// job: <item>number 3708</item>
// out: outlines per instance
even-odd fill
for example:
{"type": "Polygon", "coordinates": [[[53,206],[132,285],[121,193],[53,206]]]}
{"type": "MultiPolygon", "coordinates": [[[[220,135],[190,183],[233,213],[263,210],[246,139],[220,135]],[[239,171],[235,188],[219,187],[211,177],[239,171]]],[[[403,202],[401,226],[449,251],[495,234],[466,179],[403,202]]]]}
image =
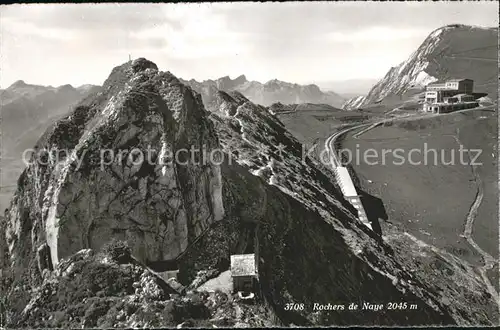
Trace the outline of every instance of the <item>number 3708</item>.
{"type": "Polygon", "coordinates": [[[300,310],[304,310],[304,304],[302,303],[286,303],[285,306],[284,310],[293,310],[297,311],[300,310]]]}

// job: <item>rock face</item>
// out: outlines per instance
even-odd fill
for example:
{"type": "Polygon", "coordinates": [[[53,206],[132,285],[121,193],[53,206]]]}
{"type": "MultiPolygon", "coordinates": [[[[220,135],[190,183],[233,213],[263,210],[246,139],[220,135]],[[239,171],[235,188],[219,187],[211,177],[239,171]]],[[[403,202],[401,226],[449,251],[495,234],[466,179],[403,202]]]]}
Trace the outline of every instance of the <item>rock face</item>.
{"type": "Polygon", "coordinates": [[[213,98],[210,103],[206,103],[206,108],[218,113],[224,116],[233,116],[236,112],[237,106],[242,104],[248,101],[241,93],[234,91],[226,93],[226,92],[217,90],[215,93],[213,98]]]}
{"type": "Polygon", "coordinates": [[[395,67],[391,68],[384,78],[377,83],[364,98],[351,99],[344,104],[344,109],[357,108],[379,102],[390,101],[391,97],[397,96],[397,99],[405,100],[405,94],[409,96],[421,91],[430,83],[455,78],[463,78],[474,79],[474,92],[487,93],[497,100],[497,73],[497,60],[498,28],[482,28],[463,25],[449,25],[433,31],[424,41],[421,45],[407,60],[395,67]]]}
{"type": "MultiPolygon", "coordinates": [[[[126,241],[134,259],[141,264],[155,265],[157,271],[175,258],[179,283],[188,288],[199,282],[200,274],[227,271],[231,254],[256,253],[259,261],[259,300],[254,311],[265,321],[270,310],[276,325],[340,325],[359,324],[374,325],[482,323],[489,324],[488,315],[475,313],[492,299],[481,284],[461,275],[461,291],[451,283],[451,291],[480,296],[482,300],[468,300],[471,306],[449,308],[429,279],[416,270],[406,268],[393,249],[354,217],[355,211],[343,198],[337,186],[303,150],[302,146],[267,108],[253,103],[238,93],[218,93],[213,101],[212,112],[206,111],[199,95],[168,72],[160,72],[155,64],[144,59],[137,59],[114,69],[99,94],[81,102],[69,116],[58,122],[39,140],[37,147],[49,149],[27,168],[18,180],[18,189],[2,224],[6,229],[5,263],[9,272],[5,304],[8,327],[40,327],[34,305],[42,307],[48,293],[40,295],[40,288],[51,285],[52,296],[78,300],[82,298],[80,290],[54,291],[53,286],[63,288],[75,278],[87,282],[86,277],[100,279],[98,288],[90,286],[84,298],[98,300],[104,296],[116,302],[121,290],[106,290],[107,286],[115,288],[114,278],[131,277],[135,283],[144,266],[137,271],[93,259],[92,255],[112,240],[126,241]],[[417,304],[419,308],[395,312],[386,310],[376,312],[360,309],[355,311],[313,310],[314,304],[387,303],[401,301],[417,304]],[[305,303],[302,310],[286,310],[287,303],[305,303]],[[74,276],[61,270],[67,266],[81,274],[74,276]],[[50,252],[50,262],[40,266],[47,253],[46,243],[50,252]],[[138,161],[142,152],[152,160],[138,161]]],[[[125,326],[152,326],[143,312],[140,316],[119,324],[125,326]]],[[[171,296],[154,294],[155,308],[164,309],[171,296]]],[[[55,303],[43,315],[49,320],[43,326],[59,326],[48,316],[60,311],[55,303]]],[[[82,318],[69,318],[63,326],[82,327],[82,318]]],[[[91,320],[83,326],[110,326],[108,322],[91,320]]],[[[202,318],[213,320],[220,312],[212,310],[202,318]]],[[[179,324],[193,316],[186,315],[175,320],[179,324]]],[[[108,311],[110,305],[99,306],[99,313],[108,311]]],[[[241,319],[241,313],[237,312],[230,318],[241,319]]],[[[144,281],[149,282],[150,275],[146,274],[144,281]]],[[[123,295],[133,295],[126,289],[123,295]]]]}
{"type": "Polygon", "coordinates": [[[322,92],[318,86],[313,84],[307,85],[294,84],[277,80],[278,79],[271,80],[263,84],[256,81],[248,81],[244,75],[241,75],[232,81],[228,76],[220,78],[216,80],[207,80],[200,83],[194,80],[186,81],[182,81],[190,86],[196,91],[201,94],[205,105],[210,104],[216,96],[218,90],[229,92],[232,91],[238,91],[252,102],[266,106],[279,102],[287,104],[306,103],[313,103],[326,104],[336,107],[340,107],[345,100],[343,97],[333,92],[322,92]]]}
{"type": "Polygon", "coordinates": [[[84,248],[100,248],[111,236],[130,241],[135,256],[142,260],[156,261],[176,257],[195,238],[213,222],[222,219],[224,212],[222,204],[220,168],[211,164],[204,167],[192,165],[202,159],[193,159],[188,153],[178,153],[179,162],[172,162],[177,150],[194,147],[201,151],[203,145],[208,152],[217,146],[217,138],[209,122],[203,120],[205,113],[201,100],[169,73],[159,73],[155,65],[145,60],[136,60],[134,64],[116,68],[103,86],[103,92],[91,101],[79,105],[71,115],[57,123],[38,143],[38,148],[47,150],[49,158],[47,166],[33,156],[32,163],[19,178],[19,189],[12,202],[9,215],[13,221],[7,231],[10,254],[14,260],[21,260],[26,253],[46,241],[50,249],[53,264],[57,265],[59,259],[70,255],[84,248]],[[55,156],[59,151],[59,159],[50,162],[50,156],[55,156]],[[34,236],[25,235],[29,225],[34,236]],[[141,163],[137,162],[139,157],[150,158],[141,163]]]}
{"type": "Polygon", "coordinates": [[[342,106],[342,109],[346,110],[350,110],[357,109],[362,105],[365,100],[366,97],[364,96],[358,96],[351,98],[345,102],[342,106]]]}

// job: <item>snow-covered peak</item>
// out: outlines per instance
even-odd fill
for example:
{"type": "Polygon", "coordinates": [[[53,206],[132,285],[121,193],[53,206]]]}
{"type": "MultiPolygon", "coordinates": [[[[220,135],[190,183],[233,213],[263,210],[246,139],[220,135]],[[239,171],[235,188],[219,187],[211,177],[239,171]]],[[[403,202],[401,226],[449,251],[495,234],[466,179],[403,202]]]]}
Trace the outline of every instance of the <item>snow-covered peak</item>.
{"type": "Polygon", "coordinates": [[[365,96],[357,96],[348,100],[342,105],[342,109],[347,110],[351,110],[359,108],[363,103],[365,99],[365,96]]]}

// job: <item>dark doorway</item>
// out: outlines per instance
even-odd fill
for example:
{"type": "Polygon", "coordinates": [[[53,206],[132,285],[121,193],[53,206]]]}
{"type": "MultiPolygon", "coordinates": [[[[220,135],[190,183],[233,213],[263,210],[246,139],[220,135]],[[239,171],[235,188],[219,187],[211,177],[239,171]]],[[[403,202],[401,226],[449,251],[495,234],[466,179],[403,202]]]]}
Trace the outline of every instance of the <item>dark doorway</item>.
{"type": "Polygon", "coordinates": [[[372,226],[374,232],[381,236],[382,232],[379,220],[388,220],[388,216],[384,205],[381,199],[366,192],[362,190],[358,190],[360,191],[360,198],[365,209],[368,219],[372,226]]]}

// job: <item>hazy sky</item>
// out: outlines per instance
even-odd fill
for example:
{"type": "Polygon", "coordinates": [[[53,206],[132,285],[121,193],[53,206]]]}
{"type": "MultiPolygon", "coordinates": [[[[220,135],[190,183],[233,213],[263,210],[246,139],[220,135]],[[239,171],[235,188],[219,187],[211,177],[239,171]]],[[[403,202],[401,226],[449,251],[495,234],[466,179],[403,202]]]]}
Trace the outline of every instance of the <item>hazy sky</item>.
{"type": "Polygon", "coordinates": [[[275,78],[286,81],[304,83],[356,79],[382,78],[389,68],[405,60],[423,41],[430,32],[443,25],[457,23],[487,26],[498,26],[498,4],[494,2],[455,3],[451,2],[426,3],[390,2],[353,3],[345,2],[303,2],[297,3],[146,4],[98,4],[12,5],[0,7],[0,87],[4,88],[20,78],[28,83],[58,86],[67,83],[77,86],[85,83],[102,84],[114,67],[127,61],[129,53],[133,58],[145,57],[156,63],[162,71],[170,71],[178,77],[201,80],[228,75],[234,78],[242,73],[252,80],[267,81],[275,78]]]}

